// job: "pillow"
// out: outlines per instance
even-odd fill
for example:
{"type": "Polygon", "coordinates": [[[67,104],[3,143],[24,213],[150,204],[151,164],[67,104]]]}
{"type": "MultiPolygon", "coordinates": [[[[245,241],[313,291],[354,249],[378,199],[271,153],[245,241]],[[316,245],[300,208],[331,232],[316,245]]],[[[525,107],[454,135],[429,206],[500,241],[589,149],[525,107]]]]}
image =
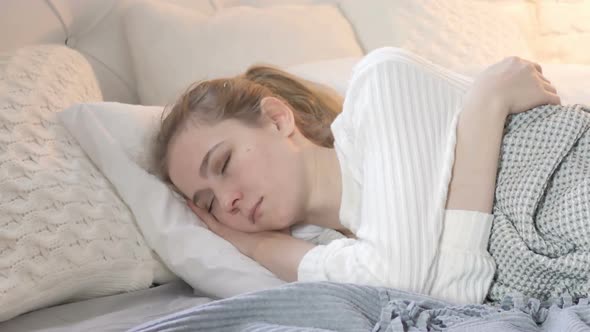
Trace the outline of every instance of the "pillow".
{"type": "Polygon", "coordinates": [[[79,146],[57,119],[57,112],[76,102],[101,100],[101,95],[91,67],[79,53],[63,46],[42,45],[23,48],[0,56],[0,284],[0,322],[25,312],[63,302],[147,288],[152,284],[156,262],[136,226],[132,215],[113,190],[107,179],[95,168],[79,146]]]}
{"type": "Polygon", "coordinates": [[[172,271],[201,293],[213,297],[223,298],[252,291],[267,289],[284,283],[256,262],[243,255],[232,245],[210,231],[185,204],[184,200],[155,176],[146,171],[149,167],[147,155],[161,117],[163,107],[156,106],[144,106],[113,103],[89,103],[74,105],[59,114],[60,119],[101,171],[111,182],[136,217],[138,224],[150,247],[154,249],[172,271]]]}
{"type": "Polygon", "coordinates": [[[332,88],[338,92],[341,96],[345,96],[346,91],[352,72],[352,70],[356,63],[360,61],[363,57],[351,57],[319,61],[295,65],[283,69],[292,74],[307,80],[325,85],[332,88]]]}
{"type": "Polygon", "coordinates": [[[537,7],[539,32],[536,39],[535,48],[536,53],[541,61],[545,62],[560,63],[574,63],[590,65],[590,3],[587,1],[558,1],[554,2],[546,1],[539,1],[535,3],[537,7]]]}
{"type": "Polygon", "coordinates": [[[492,2],[465,0],[374,0],[369,6],[365,1],[351,0],[340,0],[340,8],[355,28],[358,38],[366,52],[385,46],[392,46],[406,49],[445,67],[457,67],[464,63],[478,64],[482,65],[498,61],[509,55],[531,56],[527,26],[532,26],[533,9],[526,3],[492,2]]]}
{"type": "Polygon", "coordinates": [[[191,83],[195,81],[239,74],[254,63],[265,63],[281,66],[285,66],[319,60],[363,55],[362,51],[356,40],[352,28],[336,7],[330,5],[296,6],[276,6],[267,8],[235,7],[221,10],[211,17],[166,3],[142,1],[126,13],[126,32],[130,47],[141,104],[150,105],[164,105],[173,101],[191,83]]]}

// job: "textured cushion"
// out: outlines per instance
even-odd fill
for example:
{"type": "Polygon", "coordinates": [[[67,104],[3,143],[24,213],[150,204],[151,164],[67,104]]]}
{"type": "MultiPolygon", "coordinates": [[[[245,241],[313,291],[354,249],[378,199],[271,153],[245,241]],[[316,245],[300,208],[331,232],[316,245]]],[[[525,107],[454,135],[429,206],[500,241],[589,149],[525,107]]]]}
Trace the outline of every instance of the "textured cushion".
{"type": "Polygon", "coordinates": [[[590,64],[590,2],[586,1],[572,1],[568,2],[562,1],[557,2],[543,1],[537,1],[537,8],[539,30],[534,48],[540,59],[545,62],[564,63],[590,64]]]}
{"type": "Polygon", "coordinates": [[[148,247],[136,227],[131,213],[114,192],[108,180],[95,168],[74,139],[58,121],[56,113],[75,102],[101,100],[101,95],[90,66],[80,54],[61,45],[28,47],[0,57],[0,179],[0,321],[28,311],[57,303],[139,289],[149,287],[153,280],[155,262],[148,247]]]}
{"type": "Polygon", "coordinates": [[[329,5],[299,6],[282,6],[265,8],[235,7],[222,10],[210,17],[172,5],[154,2],[142,2],[127,13],[126,30],[132,55],[141,103],[151,105],[162,105],[173,101],[191,82],[216,77],[238,74],[254,63],[261,62],[282,66],[327,59],[362,55],[362,51],[348,22],[336,7],[329,5]]]}
{"type": "Polygon", "coordinates": [[[452,69],[459,67],[464,63],[479,64],[488,64],[496,62],[509,55],[531,56],[526,26],[530,26],[529,8],[527,3],[509,4],[505,2],[492,2],[465,0],[374,0],[368,5],[366,1],[350,0],[340,0],[340,6],[346,16],[354,26],[360,41],[366,52],[384,46],[392,46],[403,48],[439,64],[452,69]]]}

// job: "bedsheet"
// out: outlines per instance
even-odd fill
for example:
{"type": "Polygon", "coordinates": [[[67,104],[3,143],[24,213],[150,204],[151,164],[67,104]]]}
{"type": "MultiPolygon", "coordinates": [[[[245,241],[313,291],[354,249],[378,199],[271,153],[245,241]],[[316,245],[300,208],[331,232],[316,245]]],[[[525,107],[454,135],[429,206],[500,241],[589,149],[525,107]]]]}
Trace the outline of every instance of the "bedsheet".
{"type": "Polygon", "coordinates": [[[194,295],[192,287],[181,281],[177,281],[144,290],[98,298],[51,307],[32,312],[22,315],[0,324],[0,332],[28,332],[37,331],[50,332],[73,331],[99,331],[103,332],[116,331],[123,331],[133,326],[186,308],[198,306],[211,301],[210,298],[194,295]]]}
{"type": "Polygon", "coordinates": [[[308,283],[294,283],[269,290],[255,292],[209,303],[142,324],[133,328],[132,332],[172,331],[253,332],[269,331],[278,332],[326,331],[349,332],[437,331],[492,332],[549,331],[554,332],[590,330],[590,306],[587,298],[575,302],[567,295],[544,302],[521,296],[507,296],[499,305],[455,305],[425,296],[388,288],[321,282],[308,283]]]}

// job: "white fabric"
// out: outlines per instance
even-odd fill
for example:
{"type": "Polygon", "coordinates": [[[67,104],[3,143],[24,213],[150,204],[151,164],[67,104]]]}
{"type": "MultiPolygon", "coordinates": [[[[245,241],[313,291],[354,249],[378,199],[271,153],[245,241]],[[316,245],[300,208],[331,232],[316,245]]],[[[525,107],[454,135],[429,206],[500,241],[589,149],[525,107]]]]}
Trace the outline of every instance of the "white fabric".
{"type": "MultiPolygon", "coordinates": [[[[0,51],[13,49],[31,44],[51,43],[63,45],[67,41],[67,45],[83,53],[92,66],[105,99],[131,103],[138,102],[132,65],[123,26],[123,16],[130,6],[141,0],[47,0],[43,1],[31,0],[2,0],[0,4],[0,51]]],[[[210,16],[215,10],[210,0],[158,0],[168,3],[173,3],[189,10],[194,10],[210,16]]]]}
{"type": "Polygon", "coordinates": [[[154,319],[210,302],[209,298],[195,296],[191,287],[180,281],[144,290],[91,299],[47,308],[20,316],[6,322],[0,323],[0,331],[6,332],[121,332],[154,319]]]}
{"type": "Polygon", "coordinates": [[[163,108],[156,106],[151,107],[113,103],[89,103],[75,105],[60,113],[60,119],[105,176],[109,179],[135,216],[138,224],[149,246],[154,249],[170,269],[194,288],[202,293],[212,297],[227,297],[243,293],[277,286],[284,283],[270,272],[251,259],[243,255],[229,243],[208,230],[187,206],[184,201],[165,184],[146,170],[150,166],[146,156],[150,150],[150,144],[145,144],[153,137],[163,108]]]}
{"type": "Polygon", "coordinates": [[[590,2],[586,0],[584,1],[558,1],[554,2],[548,1],[539,1],[537,5],[538,21],[539,30],[536,35],[534,48],[538,59],[542,59],[543,62],[590,64],[590,2]]]}
{"type": "Polygon", "coordinates": [[[362,57],[351,57],[334,59],[321,61],[317,61],[286,67],[285,71],[302,78],[328,86],[337,91],[341,96],[345,95],[351,75],[353,66],[359,62],[362,57]]]}
{"type": "Polygon", "coordinates": [[[391,46],[403,48],[446,67],[452,67],[466,62],[476,64],[490,64],[510,55],[518,55],[531,58],[531,52],[524,26],[530,26],[528,4],[522,3],[522,10],[518,16],[513,16],[514,11],[505,12],[506,3],[464,0],[377,0],[369,2],[353,0],[342,0],[340,4],[340,8],[353,25],[366,52],[382,47],[391,46]]]}
{"type": "Polygon", "coordinates": [[[56,113],[73,103],[101,99],[101,95],[90,66],[80,54],[62,45],[29,47],[0,56],[0,289],[0,321],[34,309],[78,299],[106,295],[149,287],[153,280],[156,262],[136,226],[132,215],[115,193],[107,179],[95,168],[76,142],[59,122],[56,113]]]}
{"type": "MultiPolygon", "coordinates": [[[[542,67],[544,76],[549,79],[556,88],[561,98],[562,104],[583,104],[590,105],[590,93],[586,85],[579,83],[590,80],[590,65],[569,64],[539,63],[542,67]]],[[[305,63],[285,68],[285,70],[293,74],[309,80],[328,85],[344,96],[350,80],[353,68],[363,57],[349,57],[344,58],[305,63]]],[[[488,66],[465,63],[459,65],[448,69],[463,75],[473,78],[488,66]]]]}
{"type": "Polygon", "coordinates": [[[226,9],[209,18],[196,12],[191,12],[172,5],[154,2],[142,2],[127,13],[126,30],[130,45],[141,104],[162,105],[172,102],[194,81],[238,74],[254,63],[261,62],[281,66],[286,66],[309,61],[363,55],[348,21],[341,15],[338,9],[332,6],[298,6],[262,8],[237,7],[226,9]]]}
{"type": "Polygon", "coordinates": [[[445,211],[447,192],[453,166],[457,120],[462,107],[462,98],[471,83],[469,79],[444,69],[401,49],[385,48],[370,53],[355,67],[342,112],[332,124],[336,150],[342,170],[342,198],[340,215],[341,223],[356,235],[358,239],[338,239],[327,245],[316,246],[303,257],[298,270],[298,281],[326,280],[384,286],[426,294],[456,303],[481,303],[485,297],[495,269],[493,260],[486,250],[493,215],[485,213],[459,210],[445,211]]]}

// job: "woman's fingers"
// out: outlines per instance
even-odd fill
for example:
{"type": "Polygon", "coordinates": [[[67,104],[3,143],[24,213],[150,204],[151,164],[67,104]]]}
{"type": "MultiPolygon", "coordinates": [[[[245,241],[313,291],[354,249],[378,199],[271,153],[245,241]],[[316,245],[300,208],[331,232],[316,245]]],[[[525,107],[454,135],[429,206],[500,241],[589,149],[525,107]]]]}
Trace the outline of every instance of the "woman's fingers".
{"type": "Polygon", "coordinates": [[[537,74],[539,75],[537,76],[545,82],[549,84],[551,84],[551,82],[545,77],[541,74],[537,74]]]}
{"type": "Polygon", "coordinates": [[[545,83],[543,86],[545,90],[545,91],[549,92],[553,94],[557,94],[557,92],[556,88],[552,85],[548,83],[545,83]]]}
{"type": "Polygon", "coordinates": [[[209,229],[215,233],[220,234],[218,233],[222,231],[221,226],[217,220],[209,213],[205,210],[197,206],[191,201],[187,199],[186,202],[189,207],[199,218],[202,221],[207,225],[209,229]]]}
{"type": "Polygon", "coordinates": [[[557,94],[548,92],[548,94],[547,92],[548,98],[547,102],[548,104],[557,105],[561,105],[561,100],[559,96],[557,94]]]}

